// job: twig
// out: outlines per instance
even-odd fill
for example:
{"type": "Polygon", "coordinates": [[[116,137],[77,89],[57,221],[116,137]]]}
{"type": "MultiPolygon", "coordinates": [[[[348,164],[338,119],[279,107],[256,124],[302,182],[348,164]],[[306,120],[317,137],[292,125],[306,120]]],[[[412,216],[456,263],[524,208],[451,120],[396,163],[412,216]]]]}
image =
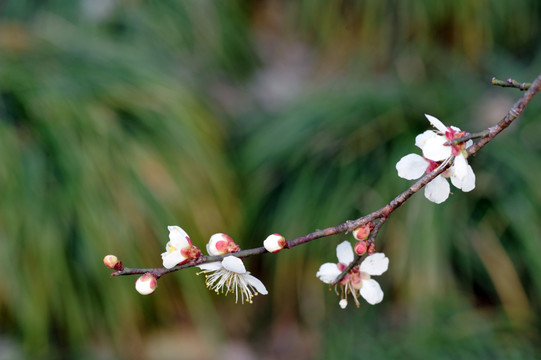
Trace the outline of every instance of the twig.
{"type": "Polygon", "coordinates": [[[529,87],[522,97],[515,103],[506,116],[495,125],[485,130],[488,133],[482,139],[467,149],[469,155],[473,155],[476,153],[502,131],[510,125],[520,115],[531,100],[541,89],[541,75],[539,75],[529,87]]]}
{"type": "Polygon", "coordinates": [[[492,84],[497,86],[506,87],[510,87],[519,89],[523,91],[528,90],[531,85],[531,83],[521,83],[513,79],[509,78],[504,81],[505,80],[500,80],[494,77],[492,79],[492,84]]]}
{"type": "Polygon", "coordinates": [[[450,146],[455,144],[459,144],[465,142],[469,140],[481,138],[488,136],[488,129],[484,131],[475,133],[468,134],[462,137],[456,138],[457,139],[448,140],[444,145],[450,146]]]}

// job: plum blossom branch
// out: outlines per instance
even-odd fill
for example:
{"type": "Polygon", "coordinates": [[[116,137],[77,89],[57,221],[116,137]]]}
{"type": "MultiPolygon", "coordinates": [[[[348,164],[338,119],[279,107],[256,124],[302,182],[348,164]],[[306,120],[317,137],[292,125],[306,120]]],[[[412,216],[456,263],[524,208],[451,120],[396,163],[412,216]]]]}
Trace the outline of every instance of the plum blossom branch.
{"type": "MultiPolygon", "coordinates": [[[[461,153],[455,153],[426,173],[407,189],[381,208],[371,213],[354,220],[349,220],[336,226],[320,229],[300,237],[295,238],[280,246],[276,252],[283,248],[292,248],[320,238],[338,234],[348,233],[367,225],[372,226],[366,240],[368,245],[372,247],[381,228],[395,210],[402,205],[412,196],[432,181],[452,167],[459,158],[475,155],[483,147],[517,119],[531,100],[541,89],[541,74],[531,84],[525,83],[519,83],[509,78],[506,82],[492,78],[492,84],[507,87],[513,87],[526,91],[523,95],[513,106],[505,117],[495,125],[481,132],[469,134],[462,132],[456,132],[455,137],[451,137],[440,145],[454,147],[474,139],[479,140],[463,149],[461,153]]],[[[115,256],[115,261],[104,261],[109,268],[116,270],[110,275],[117,276],[147,274],[157,279],[166,274],[190,267],[199,266],[209,263],[221,262],[232,255],[240,259],[263,254],[269,251],[264,246],[246,250],[212,253],[207,249],[211,255],[203,256],[197,248],[197,256],[191,256],[186,255],[186,259],[179,265],[168,268],[163,267],[157,268],[135,268],[123,267],[115,256]]],[[[359,262],[361,255],[355,255],[353,261],[329,284],[338,284],[359,262]]],[[[240,276],[244,276],[245,270],[239,272],[240,276]]],[[[191,242],[187,236],[191,250],[192,248],[191,242]]],[[[449,128],[452,134],[455,130],[449,128]]],[[[429,117],[430,121],[434,124],[433,120],[429,117]]],[[[162,256],[169,255],[165,252],[162,256]]],[[[435,119],[443,126],[439,120],[435,119]]]]}

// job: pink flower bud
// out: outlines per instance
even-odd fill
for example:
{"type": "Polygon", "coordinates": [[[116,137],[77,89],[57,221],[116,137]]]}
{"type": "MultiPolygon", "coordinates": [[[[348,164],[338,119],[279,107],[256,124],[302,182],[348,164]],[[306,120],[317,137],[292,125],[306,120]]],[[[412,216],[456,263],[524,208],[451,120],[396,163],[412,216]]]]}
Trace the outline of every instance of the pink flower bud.
{"type": "Polygon", "coordinates": [[[209,255],[221,255],[240,251],[240,246],[237,245],[229,235],[221,233],[216,234],[212,235],[207,246],[207,251],[209,255]]]}
{"type": "Polygon", "coordinates": [[[363,240],[367,239],[370,234],[371,230],[373,229],[374,225],[370,222],[354,230],[353,233],[354,238],[358,240],[363,240]]]}
{"type": "Polygon", "coordinates": [[[115,255],[108,255],[104,257],[103,261],[105,266],[111,269],[119,271],[123,269],[123,265],[122,264],[115,255]]]}
{"type": "Polygon", "coordinates": [[[145,274],[138,278],[135,283],[135,287],[138,292],[143,295],[148,295],[153,293],[157,287],[157,280],[155,275],[151,273],[145,273],[145,274]]]}
{"type": "Polygon", "coordinates": [[[222,255],[228,253],[228,244],[233,241],[231,237],[226,234],[220,233],[212,235],[207,245],[207,252],[211,255],[222,255]]]}
{"type": "Polygon", "coordinates": [[[357,255],[362,255],[366,252],[368,248],[368,244],[367,241],[360,241],[356,243],[354,247],[354,250],[357,255]]]}
{"type": "Polygon", "coordinates": [[[264,241],[264,246],[267,251],[274,253],[276,253],[283,249],[287,244],[287,242],[285,238],[281,235],[276,233],[273,234],[268,236],[264,241]]]}

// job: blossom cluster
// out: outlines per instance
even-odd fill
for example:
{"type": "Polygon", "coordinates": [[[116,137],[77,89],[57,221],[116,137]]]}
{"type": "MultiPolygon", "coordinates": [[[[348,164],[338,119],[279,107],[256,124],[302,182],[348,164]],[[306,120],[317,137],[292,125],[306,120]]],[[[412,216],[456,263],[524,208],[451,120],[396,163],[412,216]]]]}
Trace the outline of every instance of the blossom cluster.
{"type": "MultiPolygon", "coordinates": [[[[229,255],[218,261],[196,265],[203,271],[199,273],[205,274],[207,287],[217,293],[234,293],[236,301],[251,303],[253,297],[259,294],[265,295],[269,293],[262,282],[247,271],[241,258],[233,255],[241,250],[241,249],[228,234],[219,233],[212,235],[206,246],[207,253],[211,256],[229,255]]],[[[169,240],[166,245],[166,251],[161,254],[164,269],[171,269],[175,267],[200,258],[202,254],[201,250],[194,246],[190,237],[180,226],[169,226],[169,240]]],[[[136,279],[135,288],[142,295],[150,295],[156,290],[158,277],[155,272],[148,272],[136,279]]],[[[278,234],[271,234],[264,242],[264,247],[270,252],[277,252],[286,247],[287,243],[284,237],[278,234]]],[[[116,256],[108,255],[104,257],[104,266],[117,271],[123,271],[123,266],[116,256]]]]}
{"type": "Polygon", "coordinates": [[[428,130],[417,136],[414,144],[422,150],[422,156],[415,154],[409,154],[405,156],[395,165],[399,176],[409,180],[418,179],[426,173],[428,174],[443,164],[446,164],[452,161],[452,165],[445,171],[439,175],[426,185],[424,193],[426,198],[431,201],[438,204],[444,202],[449,196],[451,190],[446,178],[450,178],[452,184],[463,191],[468,192],[475,188],[475,175],[467,160],[467,149],[474,143],[470,140],[464,143],[446,145],[451,141],[465,136],[467,133],[454,126],[447,127],[438,119],[430,115],[425,115],[430,122],[438,131],[428,130]]]}
{"type": "Polygon", "coordinates": [[[338,259],[338,263],[323,263],[315,275],[325,283],[332,285],[334,284],[336,293],[341,297],[339,304],[342,309],[346,308],[348,295],[351,294],[357,307],[361,306],[358,300],[359,295],[363,297],[368,303],[374,305],[379,303],[383,300],[384,294],[378,282],[370,277],[383,274],[388,268],[389,260],[384,253],[374,253],[375,250],[374,243],[367,240],[373,225],[370,223],[353,231],[354,239],[359,240],[353,248],[350,242],[346,241],[339,244],[336,249],[336,254],[338,259]],[[369,254],[360,265],[356,264],[361,255],[369,254]],[[340,279],[340,275],[349,268],[346,274],[340,279]],[[354,259],[356,253],[358,258],[354,259]],[[337,291],[340,287],[340,293],[337,291]]]}
{"type": "MultiPolygon", "coordinates": [[[[197,265],[202,271],[206,278],[206,286],[217,293],[234,293],[236,301],[247,302],[251,303],[253,297],[259,294],[265,295],[268,293],[263,283],[247,271],[241,259],[233,255],[225,256],[221,261],[219,261],[197,265]]],[[[194,246],[190,238],[184,230],[177,226],[168,226],[170,232],[169,236],[170,240],[166,246],[166,252],[162,253],[163,267],[169,269],[200,257],[202,252],[194,246]]],[[[241,250],[240,246],[236,244],[230,235],[220,233],[212,235],[206,246],[207,253],[211,256],[215,256],[235,253],[241,250]]]]}

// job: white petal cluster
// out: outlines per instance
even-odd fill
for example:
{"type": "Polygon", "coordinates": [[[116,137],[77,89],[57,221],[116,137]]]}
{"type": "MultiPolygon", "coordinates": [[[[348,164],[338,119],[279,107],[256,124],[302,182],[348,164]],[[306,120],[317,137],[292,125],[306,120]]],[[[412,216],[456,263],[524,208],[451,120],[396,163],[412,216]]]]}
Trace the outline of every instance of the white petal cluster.
{"type": "Polygon", "coordinates": [[[408,180],[417,179],[435,169],[442,163],[450,161],[454,155],[453,163],[450,168],[438,176],[425,186],[425,197],[429,200],[436,203],[441,203],[447,199],[450,193],[450,188],[449,184],[445,178],[450,178],[452,184],[463,191],[468,192],[475,188],[475,175],[466,158],[467,156],[466,149],[473,144],[471,140],[464,144],[448,146],[443,145],[448,141],[461,136],[462,132],[456,127],[447,127],[438,119],[430,115],[425,115],[430,122],[438,131],[428,130],[416,137],[415,145],[422,150],[423,156],[415,154],[409,154],[405,156],[395,165],[399,176],[408,180]]]}
{"type": "Polygon", "coordinates": [[[236,303],[240,299],[241,303],[247,302],[252,304],[252,298],[258,294],[266,295],[268,293],[263,283],[258,279],[247,272],[241,259],[231,255],[226,257],[220,262],[215,262],[199,265],[199,268],[203,270],[202,273],[206,274],[206,284],[209,289],[216,291],[216,293],[235,293],[236,303]]]}
{"type": "Polygon", "coordinates": [[[187,250],[193,247],[192,243],[187,233],[183,229],[178,226],[168,226],[168,230],[170,231],[169,236],[170,241],[166,245],[166,252],[161,254],[164,267],[168,269],[175,267],[177,265],[182,263],[188,259],[187,250]]]}
{"type": "MultiPolygon", "coordinates": [[[[373,305],[382,302],[384,294],[378,282],[372,279],[371,276],[377,276],[382,274],[388,269],[389,259],[382,253],[375,253],[366,257],[360,266],[354,266],[337,285],[341,287],[341,299],[339,303],[341,308],[347,307],[347,295],[351,293],[357,306],[360,306],[357,299],[359,294],[370,304],[373,305]]],[[[354,253],[351,245],[347,240],[337,246],[336,252],[339,263],[326,263],[321,266],[316,275],[319,279],[325,283],[330,284],[334,283],[337,278],[354,260],[354,253]]]]}

